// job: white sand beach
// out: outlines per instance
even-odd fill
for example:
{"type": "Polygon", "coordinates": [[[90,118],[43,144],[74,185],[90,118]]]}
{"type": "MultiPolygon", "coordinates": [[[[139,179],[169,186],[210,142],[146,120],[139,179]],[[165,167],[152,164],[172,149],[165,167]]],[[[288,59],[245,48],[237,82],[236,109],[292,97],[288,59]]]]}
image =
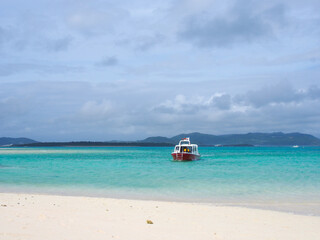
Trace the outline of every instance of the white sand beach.
{"type": "Polygon", "coordinates": [[[141,240],[148,239],[189,240],[199,239],[204,240],[208,239],[215,240],[245,240],[298,239],[318,240],[320,235],[320,216],[305,216],[282,212],[228,206],[228,207],[194,203],[186,203],[99,198],[9,193],[0,193],[0,240],[12,240],[25,239],[30,240],[71,239],[88,239],[92,240],[99,239],[112,239],[141,240]],[[154,224],[147,224],[148,219],[154,224]]]}

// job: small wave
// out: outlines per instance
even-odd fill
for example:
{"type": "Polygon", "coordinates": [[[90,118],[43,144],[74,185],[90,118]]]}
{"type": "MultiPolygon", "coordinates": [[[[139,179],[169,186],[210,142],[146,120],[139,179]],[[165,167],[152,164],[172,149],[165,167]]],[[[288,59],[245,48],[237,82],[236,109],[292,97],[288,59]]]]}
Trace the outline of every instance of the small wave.
{"type": "Polygon", "coordinates": [[[2,165],[1,165],[0,163],[0,169],[17,169],[21,167],[14,166],[2,165]]]}

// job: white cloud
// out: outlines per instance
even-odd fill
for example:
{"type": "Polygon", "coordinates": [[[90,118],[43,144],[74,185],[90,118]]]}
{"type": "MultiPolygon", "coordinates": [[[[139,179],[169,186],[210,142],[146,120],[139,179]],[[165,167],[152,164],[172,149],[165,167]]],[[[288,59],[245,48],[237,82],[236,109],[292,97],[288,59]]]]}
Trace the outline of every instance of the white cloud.
{"type": "Polygon", "coordinates": [[[175,113],[179,113],[186,114],[199,111],[205,109],[215,108],[220,109],[229,109],[231,104],[231,100],[229,95],[224,93],[216,93],[211,96],[207,97],[199,96],[194,96],[188,97],[182,94],[178,95],[172,100],[167,100],[152,108],[155,112],[175,113]]]}

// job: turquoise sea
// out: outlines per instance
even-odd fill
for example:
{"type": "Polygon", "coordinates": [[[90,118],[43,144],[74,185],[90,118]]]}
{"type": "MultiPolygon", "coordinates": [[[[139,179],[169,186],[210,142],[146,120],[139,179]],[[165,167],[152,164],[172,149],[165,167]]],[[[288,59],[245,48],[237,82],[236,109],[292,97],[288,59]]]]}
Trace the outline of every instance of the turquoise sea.
{"type": "Polygon", "coordinates": [[[120,198],[147,199],[199,202],[267,208],[292,211],[299,213],[320,215],[320,147],[200,147],[201,160],[190,162],[173,162],[170,154],[173,148],[165,147],[54,147],[42,148],[0,148],[0,192],[48,193],[52,194],[98,196],[120,198]]]}

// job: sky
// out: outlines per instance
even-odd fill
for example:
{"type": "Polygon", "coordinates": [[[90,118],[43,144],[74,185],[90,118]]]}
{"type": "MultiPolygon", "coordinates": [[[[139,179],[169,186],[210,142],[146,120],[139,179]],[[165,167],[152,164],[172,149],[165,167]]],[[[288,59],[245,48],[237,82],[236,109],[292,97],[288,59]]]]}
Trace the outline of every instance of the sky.
{"type": "Polygon", "coordinates": [[[267,1],[251,0],[137,0],[133,1],[125,0],[114,1],[100,0],[0,0],[0,137],[27,137],[40,141],[80,141],[138,140],[151,136],[172,136],[182,133],[198,132],[218,135],[223,134],[257,132],[300,132],[320,136],[320,0],[271,0],[267,1]]]}

